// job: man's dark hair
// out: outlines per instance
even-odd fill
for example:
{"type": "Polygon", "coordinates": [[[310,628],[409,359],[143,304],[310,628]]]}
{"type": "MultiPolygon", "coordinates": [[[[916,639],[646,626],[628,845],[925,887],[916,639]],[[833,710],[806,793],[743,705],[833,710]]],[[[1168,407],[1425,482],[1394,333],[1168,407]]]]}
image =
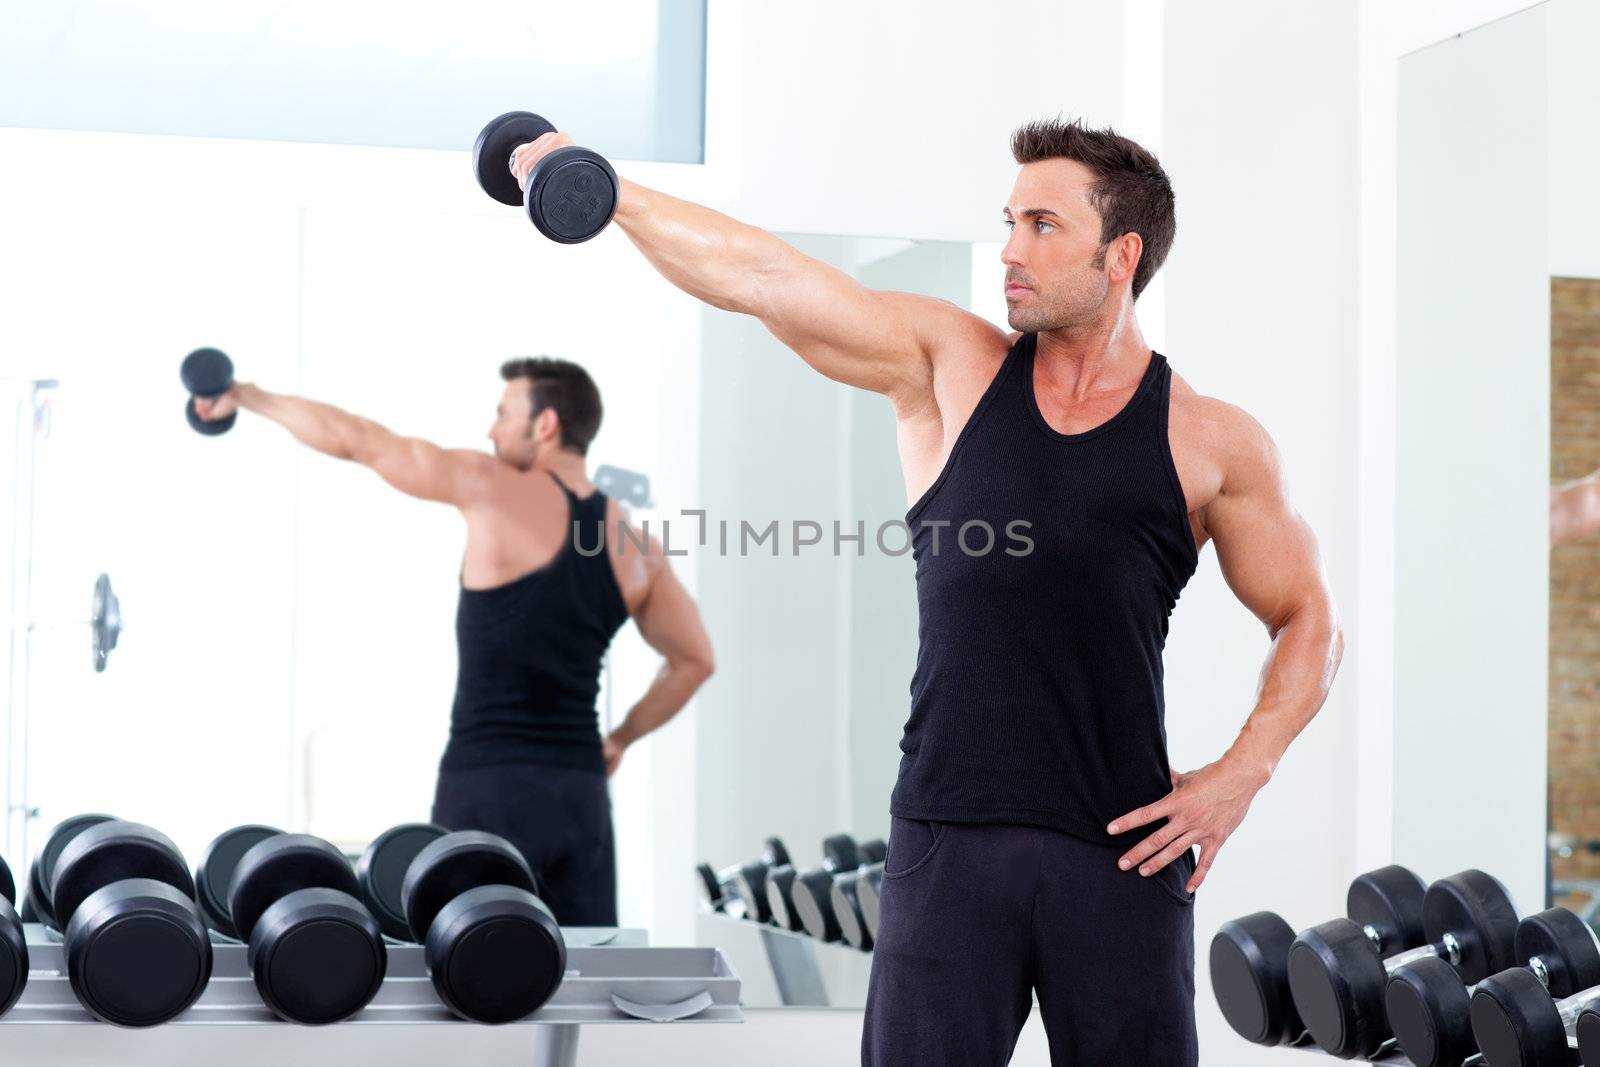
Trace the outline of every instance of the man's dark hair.
{"type": "Polygon", "coordinates": [[[600,428],[603,412],[599,390],[584,368],[572,362],[546,356],[514,358],[502,364],[500,374],[506,382],[522,379],[529,380],[533,417],[547,408],[554,409],[559,419],[562,447],[584,456],[600,428]]]}
{"type": "Polygon", "coordinates": [[[1152,153],[1108,127],[1098,130],[1087,128],[1076,120],[1069,122],[1060,119],[1029,122],[1012,133],[1011,148],[1018,165],[1061,157],[1084,164],[1096,177],[1088,198],[1102,219],[1101,252],[1094,265],[1103,266],[1105,245],[1126,233],[1135,232],[1142,236],[1143,250],[1132,281],[1132,293],[1136,300],[1166,258],[1175,236],[1175,197],[1168,177],[1152,153]]]}

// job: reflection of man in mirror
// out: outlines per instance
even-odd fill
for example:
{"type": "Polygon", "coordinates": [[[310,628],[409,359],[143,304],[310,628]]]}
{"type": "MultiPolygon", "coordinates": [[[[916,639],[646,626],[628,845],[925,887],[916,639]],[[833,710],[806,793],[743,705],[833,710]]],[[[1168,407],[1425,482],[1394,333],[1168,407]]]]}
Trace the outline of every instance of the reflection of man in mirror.
{"type": "MultiPolygon", "coordinates": [[[[1134,304],[1167,255],[1175,233],[1174,191],[1154,155],[1114,132],[1049,121],[1017,130],[1010,147],[1021,168],[1003,211],[1010,334],[951,303],[908,293],[875,291],[764,231],[623,179],[614,221],[668,281],[713,306],[756,317],[822,375],[891,399],[910,513],[919,610],[919,652],[904,735],[863,1037],[864,1063],[994,1065],[1007,1061],[1036,994],[1056,1062],[1195,1064],[1192,894],[1294,738],[1321,707],[1341,656],[1341,632],[1312,531],[1291,505],[1278,452],[1264,428],[1238,407],[1196,393],[1142,337],[1134,304]],[[1271,644],[1248,722],[1220,759],[1184,774],[1167,763],[1162,658],[1170,614],[1207,541],[1214,542],[1224,580],[1267,630],[1271,644]],[[979,522],[998,532],[1021,519],[1035,547],[1023,554],[931,549],[933,530],[979,522]]],[[[571,137],[552,132],[513,153],[518,180],[571,137]]]]}
{"type": "Polygon", "coordinates": [[[600,392],[582,366],[562,360],[530,357],[503,365],[504,391],[489,434],[494,453],[449,449],[395,433],[330,405],[239,384],[216,401],[196,400],[201,417],[216,420],[242,408],[278,422],[303,443],[319,451],[364,464],[405,494],[456,506],[466,519],[467,534],[456,623],[459,666],[449,742],[440,764],[432,820],[450,829],[489,830],[519,846],[538,876],[540,895],[562,926],[616,926],[614,846],[607,778],[615,772],[628,746],[675,716],[712,671],[712,649],[695,604],[668,564],[660,545],[630,528],[618,504],[597,490],[588,477],[586,454],[601,425],[600,392]],[[596,709],[601,661],[615,633],[629,617],[665,662],[651,685],[617,727],[602,739],[596,709]]]}
{"type": "Polygon", "coordinates": [[[1551,488],[1550,493],[1550,545],[1554,546],[1582,539],[1600,531],[1600,470],[1586,476],[1551,488]]]}

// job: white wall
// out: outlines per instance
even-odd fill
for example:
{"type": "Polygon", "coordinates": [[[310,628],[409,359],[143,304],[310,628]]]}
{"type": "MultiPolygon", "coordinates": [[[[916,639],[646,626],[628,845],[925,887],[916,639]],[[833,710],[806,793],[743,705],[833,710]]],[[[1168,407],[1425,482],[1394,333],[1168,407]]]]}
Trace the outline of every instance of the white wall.
{"type": "Polygon", "coordinates": [[[1555,0],[1547,6],[1548,122],[1551,135],[1548,139],[1548,226],[1551,275],[1600,278],[1600,201],[1592,194],[1600,165],[1600,69],[1593,61],[1596,42],[1600,40],[1600,6],[1580,0],[1555,0]]]}

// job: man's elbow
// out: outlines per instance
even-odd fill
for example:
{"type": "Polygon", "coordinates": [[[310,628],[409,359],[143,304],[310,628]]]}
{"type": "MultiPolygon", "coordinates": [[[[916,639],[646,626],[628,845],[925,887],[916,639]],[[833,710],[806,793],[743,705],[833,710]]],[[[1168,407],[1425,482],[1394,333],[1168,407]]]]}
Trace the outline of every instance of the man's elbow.
{"type": "Polygon", "coordinates": [[[696,690],[704,685],[715,672],[716,667],[712,651],[708,648],[703,651],[692,656],[685,661],[682,667],[693,680],[696,690]]]}

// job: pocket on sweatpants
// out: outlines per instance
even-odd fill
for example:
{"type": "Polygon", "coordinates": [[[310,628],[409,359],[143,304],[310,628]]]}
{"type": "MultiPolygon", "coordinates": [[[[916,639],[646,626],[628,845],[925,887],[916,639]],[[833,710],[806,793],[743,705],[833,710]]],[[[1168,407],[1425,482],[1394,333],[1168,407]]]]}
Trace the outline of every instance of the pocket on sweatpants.
{"type": "Polygon", "coordinates": [[[897,878],[910,874],[928,862],[944,833],[946,825],[928,820],[908,819],[892,816],[884,873],[884,878],[897,878]]]}
{"type": "Polygon", "coordinates": [[[1149,876],[1154,881],[1170,896],[1180,903],[1187,905],[1193,902],[1195,895],[1187,891],[1187,886],[1196,866],[1194,850],[1190,848],[1160,870],[1149,876]]]}

